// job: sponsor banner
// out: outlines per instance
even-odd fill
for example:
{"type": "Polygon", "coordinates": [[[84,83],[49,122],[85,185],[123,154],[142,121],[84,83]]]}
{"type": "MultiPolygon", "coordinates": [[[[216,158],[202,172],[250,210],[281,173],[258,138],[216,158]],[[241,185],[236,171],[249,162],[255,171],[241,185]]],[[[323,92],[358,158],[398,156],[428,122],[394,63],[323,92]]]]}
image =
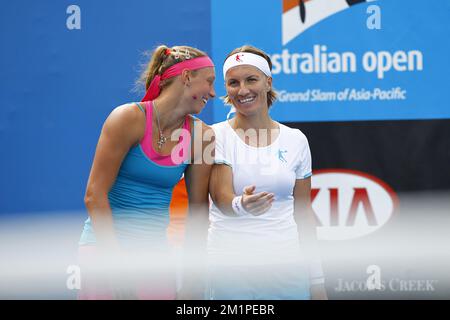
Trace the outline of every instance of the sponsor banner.
{"type": "MultiPolygon", "coordinates": [[[[446,40],[450,27],[447,21],[450,3],[446,1],[434,1],[425,4],[419,0],[373,1],[351,0],[311,0],[245,1],[212,1],[212,52],[217,65],[217,79],[223,79],[221,66],[226,56],[232,49],[249,43],[264,50],[270,55],[273,63],[274,87],[280,96],[271,111],[273,118],[283,122],[331,121],[422,119],[441,119],[450,118],[450,110],[444,95],[448,87],[445,76],[450,70],[450,63],[446,55],[450,44],[446,40]]],[[[216,100],[214,120],[221,121],[225,119],[229,109],[216,100]]],[[[226,93],[223,86],[218,85],[217,95],[222,96],[226,93]]]]}
{"type": "Polygon", "coordinates": [[[352,169],[368,173],[384,181],[400,194],[428,191],[439,192],[450,189],[450,171],[448,167],[450,160],[448,137],[450,137],[450,120],[441,120],[368,121],[288,123],[290,127],[298,128],[307,136],[311,150],[314,170],[331,168],[352,169]]]}
{"type": "Polygon", "coordinates": [[[385,182],[375,177],[363,172],[352,170],[336,169],[320,170],[314,172],[312,180],[312,204],[316,217],[318,239],[323,240],[347,240],[364,236],[373,233],[389,222],[398,205],[397,195],[385,182]]]}

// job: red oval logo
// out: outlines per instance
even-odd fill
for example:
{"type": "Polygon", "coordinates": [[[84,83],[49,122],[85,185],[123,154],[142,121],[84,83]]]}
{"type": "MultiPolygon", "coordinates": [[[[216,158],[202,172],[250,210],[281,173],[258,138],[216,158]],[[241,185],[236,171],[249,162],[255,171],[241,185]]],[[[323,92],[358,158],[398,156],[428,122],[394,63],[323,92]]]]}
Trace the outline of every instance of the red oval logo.
{"type": "Polygon", "coordinates": [[[360,171],[340,169],[315,170],[312,179],[312,192],[311,196],[312,204],[317,220],[317,235],[319,240],[346,240],[356,238],[370,234],[378,230],[390,220],[398,206],[398,197],[389,185],[380,179],[360,171]]]}

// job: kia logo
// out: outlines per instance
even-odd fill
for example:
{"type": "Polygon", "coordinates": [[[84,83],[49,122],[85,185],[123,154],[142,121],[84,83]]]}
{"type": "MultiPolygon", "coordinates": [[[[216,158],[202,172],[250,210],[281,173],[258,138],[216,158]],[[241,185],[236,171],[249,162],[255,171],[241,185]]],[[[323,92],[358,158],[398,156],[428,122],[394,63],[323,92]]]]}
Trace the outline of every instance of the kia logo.
{"type": "Polygon", "coordinates": [[[311,199],[316,218],[318,240],[344,240],[356,238],[375,232],[387,223],[393,215],[398,205],[398,198],[394,191],[383,180],[360,171],[337,169],[314,171],[312,182],[311,199]]]}

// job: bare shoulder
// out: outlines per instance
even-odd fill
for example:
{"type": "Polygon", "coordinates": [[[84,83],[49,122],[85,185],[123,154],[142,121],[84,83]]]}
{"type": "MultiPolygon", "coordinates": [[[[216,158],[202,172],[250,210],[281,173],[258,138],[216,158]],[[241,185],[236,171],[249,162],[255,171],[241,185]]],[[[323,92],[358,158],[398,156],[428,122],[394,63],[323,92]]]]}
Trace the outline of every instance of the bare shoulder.
{"type": "Polygon", "coordinates": [[[123,124],[130,123],[141,120],[144,118],[145,120],[145,115],[139,108],[136,103],[129,103],[117,107],[111,112],[106,121],[119,122],[123,124]]]}
{"type": "Polygon", "coordinates": [[[115,135],[119,135],[123,138],[126,138],[133,141],[135,140],[139,140],[143,133],[145,129],[145,115],[139,108],[136,104],[125,104],[115,108],[109,115],[105,122],[103,127],[103,131],[108,134],[115,136],[115,135]]]}

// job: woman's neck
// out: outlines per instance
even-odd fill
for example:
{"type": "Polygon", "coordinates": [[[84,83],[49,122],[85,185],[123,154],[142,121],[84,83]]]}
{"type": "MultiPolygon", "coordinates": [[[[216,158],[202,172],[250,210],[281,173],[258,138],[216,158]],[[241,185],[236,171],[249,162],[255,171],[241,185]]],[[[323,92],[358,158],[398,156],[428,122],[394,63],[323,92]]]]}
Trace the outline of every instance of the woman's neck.
{"type": "Polygon", "coordinates": [[[254,114],[255,115],[244,115],[238,112],[237,112],[235,117],[231,122],[233,129],[243,129],[244,131],[249,129],[253,129],[257,130],[262,129],[277,129],[278,127],[275,121],[273,121],[267,112],[254,114]]]}
{"type": "Polygon", "coordinates": [[[244,142],[248,145],[256,147],[264,147],[273,143],[279,135],[279,130],[280,128],[277,123],[271,119],[267,112],[260,114],[255,114],[250,116],[241,114],[242,113],[237,112],[235,118],[230,121],[230,125],[244,142]]]}
{"type": "Polygon", "coordinates": [[[159,118],[159,123],[162,131],[174,129],[179,127],[184,120],[187,114],[183,107],[181,99],[173,97],[173,95],[162,95],[153,101],[153,106],[156,111],[159,118]]]}

